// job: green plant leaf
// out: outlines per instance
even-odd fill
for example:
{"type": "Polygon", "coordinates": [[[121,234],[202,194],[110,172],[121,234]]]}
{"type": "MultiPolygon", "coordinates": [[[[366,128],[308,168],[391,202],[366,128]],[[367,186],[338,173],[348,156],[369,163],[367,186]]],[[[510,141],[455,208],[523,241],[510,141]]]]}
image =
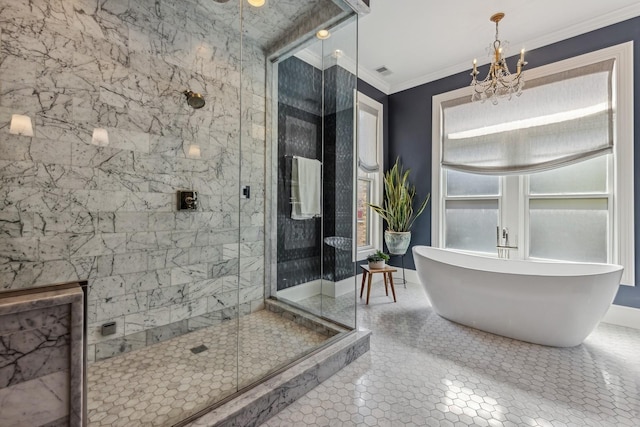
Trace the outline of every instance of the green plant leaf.
{"type": "Polygon", "coordinates": [[[430,194],[424,199],[415,214],[413,208],[413,202],[416,192],[415,186],[411,185],[409,179],[410,169],[406,170],[401,166],[399,156],[393,166],[384,175],[384,200],[382,206],[370,204],[371,208],[387,222],[389,231],[404,232],[409,231],[416,218],[422,214],[428,203],[430,198],[430,194]]]}

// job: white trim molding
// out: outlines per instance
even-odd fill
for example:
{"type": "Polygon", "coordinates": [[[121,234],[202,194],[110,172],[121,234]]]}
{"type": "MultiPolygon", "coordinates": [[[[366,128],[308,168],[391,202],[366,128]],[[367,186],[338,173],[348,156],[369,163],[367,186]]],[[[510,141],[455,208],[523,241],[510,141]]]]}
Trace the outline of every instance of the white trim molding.
{"type": "Polygon", "coordinates": [[[617,82],[616,101],[617,109],[615,113],[617,115],[615,133],[614,157],[616,174],[615,179],[615,195],[618,199],[614,206],[619,207],[614,213],[615,217],[614,240],[614,255],[625,268],[621,281],[623,285],[635,286],[635,246],[634,237],[635,233],[634,214],[634,182],[633,178],[634,164],[634,102],[633,98],[634,90],[633,42],[628,42],[611,48],[616,59],[615,77],[617,82]]]}
{"type": "MultiPolygon", "coordinates": [[[[359,151],[358,151],[360,135],[356,131],[355,146],[355,162],[354,166],[357,171],[354,186],[357,190],[359,179],[365,179],[371,181],[371,186],[370,203],[381,206],[383,199],[383,190],[384,186],[383,181],[383,161],[384,105],[361,92],[357,90],[357,102],[356,115],[360,110],[360,104],[368,107],[377,112],[377,138],[376,145],[378,162],[380,167],[377,172],[367,173],[358,168],[359,151]]],[[[383,222],[381,217],[377,214],[371,208],[367,208],[368,215],[370,215],[370,245],[366,247],[360,248],[355,243],[356,253],[355,260],[360,261],[366,259],[369,255],[373,254],[378,250],[383,250],[383,222]]],[[[357,242],[357,212],[354,216],[353,242],[357,242]]],[[[355,210],[357,211],[357,194],[354,201],[355,210]]],[[[360,129],[358,121],[356,120],[357,125],[356,130],[360,129]]]]}
{"type": "Polygon", "coordinates": [[[323,69],[323,62],[322,57],[314,53],[310,49],[306,48],[298,52],[293,55],[297,58],[318,69],[323,69]]]}
{"type": "Polygon", "coordinates": [[[357,281],[354,277],[350,277],[337,282],[333,282],[326,280],[319,279],[304,283],[299,284],[286,289],[277,291],[278,298],[283,298],[295,302],[318,295],[328,296],[326,297],[336,298],[354,291],[357,281]]]}
{"type": "MultiPolygon", "coordinates": [[[[294,56],[320,70],[329,68],[336,64],[347,70],[353,74],[356,74],[356,63],[354,59],[345,55],[336,57],[334,53],[327,55],[323,58],[308,48],[306,48],[296,53],[294,56]]],[[[357,67],[357,77],[369,84],[386,95],[390,94],[390,85],[374,71],[371,71],[359,65],[357,67]]]]}
{"type": "Polygon", "coordinates": [[[377,72],[368,70],[361,66],[358,66],[358,77],[365,82],[382,92],[386,95],[390,95],[390,84],[385,81],[385,80],[377,75],[377,72]]]}
{"type": "Polygon", "coordinates": [[[640,329],[640,309],[629,307],[612,304],[602,321],[602,322],[636,329],[640,329]]]}

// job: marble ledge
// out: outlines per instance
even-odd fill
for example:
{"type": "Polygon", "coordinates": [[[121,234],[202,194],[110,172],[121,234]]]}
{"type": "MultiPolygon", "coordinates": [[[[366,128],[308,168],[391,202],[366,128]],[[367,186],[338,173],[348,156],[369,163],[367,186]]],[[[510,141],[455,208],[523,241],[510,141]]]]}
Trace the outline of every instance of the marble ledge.
{"type": "Polygon", "coordinates": [[[53,289],[50,287],[44,287],[41,291],[36,288],[31,289],[27,292],[21,291],[11,291],[0,293],[0,315],[4,315],[52,307],[67,304],[71,304],[81,302],[83,298],[83,292],[80,286],[80,282],[77,282],[77,286],[66,288],[60,285],[60,289],[53,289]]]}

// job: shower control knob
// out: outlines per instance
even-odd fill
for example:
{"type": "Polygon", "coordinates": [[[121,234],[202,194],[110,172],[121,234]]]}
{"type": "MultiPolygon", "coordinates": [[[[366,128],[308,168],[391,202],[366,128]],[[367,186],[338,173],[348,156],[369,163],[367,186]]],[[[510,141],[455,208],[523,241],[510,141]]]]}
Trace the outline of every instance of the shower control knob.
{"type": "Polygon", "coordinates": [[[193,191],[178,191],[178,210],[196,210],[198,205],[198,199],[197,192],[193,191]]]}
{"type": "Polygon", "coordinates": [[[197,207],[197,199],[196,199],[192,197],[187,197],[186,196],[185,201],[187,205],[190,209],[196,209],[197,207]]]}

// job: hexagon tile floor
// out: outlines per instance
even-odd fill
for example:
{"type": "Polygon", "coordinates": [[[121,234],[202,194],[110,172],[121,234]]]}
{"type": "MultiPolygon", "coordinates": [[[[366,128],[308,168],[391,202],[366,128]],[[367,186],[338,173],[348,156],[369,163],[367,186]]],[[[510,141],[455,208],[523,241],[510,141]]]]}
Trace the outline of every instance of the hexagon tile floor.
{"type": "Polygon", "coordinates": [[[398,304],[385,296],[382,285],[374,287],[369,307],[359,302],[358,311],[359,325],[373,331],[370,351],[270,419],[263,426],[271,427],[294,426],[505,426],[640,426],[640,330],[602,324],[578,347],[561,349],[530,344],[486,333],[447,321],[432,311],[420,286],[408,283],[407,289],[396,286],[398,304]]]}
{"type": "Polygon", "coordinates": [[[346,294],[337,298],[333,298],[322,295],[318,295],[304,299],[292,302],[293,306],[298,307],[316,315],[325,317],[333,320],[351,328],[355,325],[355,307],[356,301],[353,294],[346,294]]]}
{"type": "Polygon", "coordinates": [[[278,367],[295,359],[326,340],[327,336],[315,332],[267,310],[262,310],[240,318],[238,328],[235,320],[193,332],[119,356],[90,364],[88,370],[88,408],[89,426],[170,426],[233,393],[238,386],[242,387],[278,367]],[[208,349],[194,355],[191,349],[203,345],[208,349]],[[238,344],[239,348],[238,356],[235,349],[238,344]],[[240,334],[238,341],[236,327],[240,334]]]}

